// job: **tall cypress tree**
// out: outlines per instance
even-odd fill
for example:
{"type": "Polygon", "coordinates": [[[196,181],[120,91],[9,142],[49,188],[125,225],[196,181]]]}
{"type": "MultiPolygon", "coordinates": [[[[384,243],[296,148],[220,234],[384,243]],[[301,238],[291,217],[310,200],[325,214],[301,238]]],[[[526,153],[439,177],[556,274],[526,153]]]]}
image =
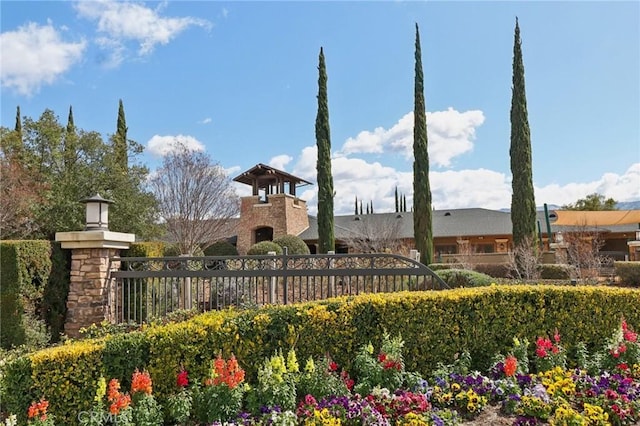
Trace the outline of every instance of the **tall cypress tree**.
{"type": "Polygon", "coordinates": [[[355,213],[353,214],[358,215],[358,200],[356,195],[355,200],[355,213]]]}
{"type": "Polygon", "coordinates": [[[317,148],[317,171],[318,193],[318,253],[324,253],[335,250],[333,201],[334,193],[333,182],[331,170],[331,148],[329,118],[327,91],[327,78],[324,54],[321,46],[319,57],[318,74],[318,106],[315,129],[317,148]]]}
{"type": "Polygon", "coordinates": [[[511,127],[510,152],[510,161],[512,176],[512,194],[511,209],[512,231],[514,245],[518,246],[530,238],[533,247],[535,247],[536,229],[536,209],[532,173],[532,154],[525,89],[524,68],[522,56],[519,23],[516,17],[513,54],[512,99],[510,115],[511,127]]]}
{"type": "Polygon", "coordinates": [[[398,192],[398,188],[396,185],[395,190],[395,211],[398,212],[400,211],[399,199],[398,192]]]}
{"type": "Polygon", "coordinates": [[[122,100],[120,98],[119,102],[119,106],[117,122],[117,128],[114,140],[114,152],[116,164],[124,171],[128,170],[128,144],[127,133],[128,129],[126,125],[125,113],[122,100]]]}
{"type": "Polygon", "coordinates": [[[432,264],[433,252],[431,193],[429,179],[429,166],[426,109],[424,95],[423,70],[422,65],[420,40],[418,24],[416,22],[415,55],[414,107],[414,140],[413,144],[414,158],[413,170],[414,174],[413,184],[414,188],[414,236],[416,248],[420,253],[420,260],[424,265],[432,264]]]}
{"type": "Polygon", "coordinates": [[[65,170],[69,171],[73,164],[75,159],[77,145],[76,130],[73,115],[72,106],[70,106],[69,111],[68,120],[66,130],[64,138],[63,155],[65,170]]]}
{"type": "Polygon", "coordinates": [[[22,128],[21,119],[20,106],[17,106],[16,115],[15,125],[14,130],[19,136],[22,141],[22,128]]]}

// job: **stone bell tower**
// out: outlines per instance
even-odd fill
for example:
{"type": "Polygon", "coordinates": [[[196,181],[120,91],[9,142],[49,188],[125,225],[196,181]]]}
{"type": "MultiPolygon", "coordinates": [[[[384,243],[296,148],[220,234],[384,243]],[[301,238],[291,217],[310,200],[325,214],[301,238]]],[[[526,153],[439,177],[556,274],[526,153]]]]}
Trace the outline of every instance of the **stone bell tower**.
{"type": "Polygon", "coordinates": [[[237,230],[237,249],[240,254],[245,254],[252,245],[258,242],[271,240],[286,235],[298,235],[309,227],[309,223],[306,202],[296,196],[296,190],[298,186],[310,185],[311,183],[300,178],[260,163],[236,177],[234,181],[252,186],[252,196],[241,197],[241,207],[240,218],[237,230]]]}

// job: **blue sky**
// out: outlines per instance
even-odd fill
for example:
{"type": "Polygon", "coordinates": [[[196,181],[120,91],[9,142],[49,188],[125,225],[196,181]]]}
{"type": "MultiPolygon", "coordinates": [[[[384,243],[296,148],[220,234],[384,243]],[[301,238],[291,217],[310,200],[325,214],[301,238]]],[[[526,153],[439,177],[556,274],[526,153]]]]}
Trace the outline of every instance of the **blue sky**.
{"type": "MultiPolygon", "coordinates": [[[[316,158],[314,128],[317,109],[317,69],[319,49],[322,45],[326,56],[336,214],[351,214],[355,197],[372,202],[376,212],[393,211],[396,185],[411,205],[414,50],[415,22],[420,26],[429,135],[430,179],[435,209],[472,207],[509,208],[511,196],[509,151],[512,48],[516,15],[520,21],[533,156],[533,176],[537,204],[568,204],[595,191],[620,201],[640,200],[640,2],[391,2],[225,2],[1,1],[1,125],[13,128],[17,104],[25,116],[36,118],[49,107],[66,123],[69,106],[73,106],[75,124],[82,129],[99,131],[106,137],[115,132],[118,100],[123,99],[130,138],[147,147],[138,160],[154,169],[176,138],[205,151],[233,177],[259,163],[266,163],[314,182],[316,158]]],[[[316,185],[302,188],[298,195],[307,200],[311,214],[316,211],[316,185]]],[[[238,187],[243,196],[250,188],[238,187]]]]}

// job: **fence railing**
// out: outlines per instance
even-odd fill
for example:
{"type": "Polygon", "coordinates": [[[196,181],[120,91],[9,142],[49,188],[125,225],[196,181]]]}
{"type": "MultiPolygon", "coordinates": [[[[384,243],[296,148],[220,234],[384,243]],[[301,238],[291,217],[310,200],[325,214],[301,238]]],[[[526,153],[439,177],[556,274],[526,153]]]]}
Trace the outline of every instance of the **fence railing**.
{"type": "Polygon", "coordinates": [[[160,318],[173,311],[185,309],[196,309],[202,311],[225,308],[230,306],[249,307],[270,304],[283,304],[324,299],[337,296],[410,290],[438,290],[449,288],[431,269],[415,260],[398,255],[382,254],[288,255],[143,258],[139,257],[125,257],[111,259],[121,261],[121,269],[111,273],[109,280],[109,315],[114,322],[148,322],[155,318],[160,318]]]}

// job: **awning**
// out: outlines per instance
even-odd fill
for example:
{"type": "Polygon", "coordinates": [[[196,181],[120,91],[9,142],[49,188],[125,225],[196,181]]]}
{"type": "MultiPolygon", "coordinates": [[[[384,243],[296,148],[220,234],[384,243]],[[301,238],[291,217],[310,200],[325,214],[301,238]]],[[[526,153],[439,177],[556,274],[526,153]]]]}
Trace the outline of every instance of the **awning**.
{"type": "Polygon", "coordinates": [[[551,223],[554,225],[579,226],[608,226],[630,224],[640,224],[640,210],[626,210],[604,211],[583,211],[561,210],[554,210],[557,219],[551,223]]]}

